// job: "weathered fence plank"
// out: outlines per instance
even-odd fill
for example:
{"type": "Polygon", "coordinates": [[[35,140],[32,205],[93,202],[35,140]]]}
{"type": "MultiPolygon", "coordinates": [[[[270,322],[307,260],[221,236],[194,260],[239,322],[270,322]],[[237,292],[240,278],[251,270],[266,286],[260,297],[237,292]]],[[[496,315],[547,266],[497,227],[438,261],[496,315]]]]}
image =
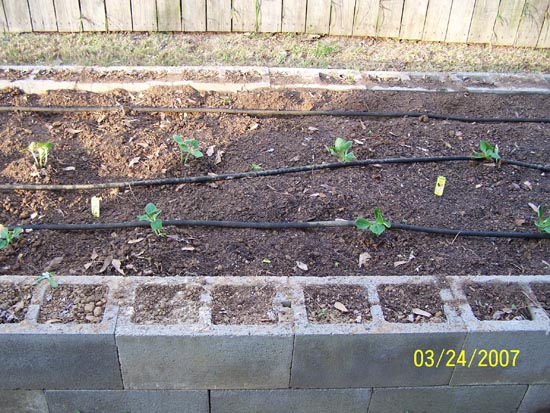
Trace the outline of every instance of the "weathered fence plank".
{"type": "Polygon", "coordinates": [[[28,4],[30,12],[33,31],[43,32],[50,31],[56,31],[58,30],[53,0],[28,0],[28,4]]]}
{"type": "Polygon", "coordinates": [[[60,32],[78,32],[82,30],[82,25],[80,17],[80,6],[78,0],[54,0],[55,11],[57,20],[57,27],[60,32]]]}
{"type": "Polygon", "coordinates": [[[259,31],[268,33],[281,32],[282,26],[282,4],[281,0],[260,0],[260,18],[259,31]]]}
{"type": "Polygon", "coordinates": [[[381,37],[399,37],[403,8],[404,0],[380,0],[380,7],[377,25],[377,35],[381,37]]]}
{"type": "Polygon", "coordinates": [[[4,32],[8,32],[9,30],[7,22],[4,11],[3,5],[1,1],[1,0],[0,1],[0,31],[4,32]]]}
{"type": "Polygon", "coordinates": [[[306,8],[307,0],[295,0],[291,1],[283,1],[282,22],[282,32],[296,32],[301,33],[305,32],[306,16],[306,8]]]}
{"type": "Polygon", "coordinates": [[[231,32],[231,0],[207,0],[207,13],[206,11],[207,22],[206,26],[207,31],[224,32],[231,32]]]}
{"type": "Polygon", "coordinates": [[[206,0],[182,0],[182,30],[189,32],[195,32],[206,31],[206,0]]]}
{"type": "Polygon", "coordinates": [[[306,33],[314,33],[325,34],[329,33],[330,17],[331,4],[331,0],[317,0],[315,1],[308,1],[307,5],[306,28],[306,33]]]}
{"type": "Polygon", "coordinates": [[[522,13],[515,45],[522,47],[527,47],[536,45],[543,27],[545,18],[550,4],[550,0],[527,0],[522,13]]]}
{"type": "Polygon", "coordinates": [[[550,48],[550,7],[548,11],[547,11],[545,19],[541,33],[536,47],[541,48],[550,48]]]}
{"type": "Polygon", "coordinates": [[[402,22],[401,26],[400,37],[406,39],[419,40],[422,38],[427,14],[428,0],[406,0],[404,5],[403,12],[402,22]]]}
{"type": "Polygon", "coordinates": [[[444,41],[451,42],[467,42],[475,1],[476,0],[454,0],[451,9],[446,37],[444,41]]]}
{"type": "Polygon", "coordinates": [[[259,30],[259,16],[257,8],[258,5],[257,0],[232,0],[232,31],[239,32],[247,32],[259,30]]]}
{"type": "Polygon", "coordinates": [[[525,1],[515,0],[501,0],[493,31],[492,43],[499,45],[513,45],[516,37],[525,1]]]}
{"type": "Polygon", "coordinates": [[[82,27],[84,31],[106,31],[106,23],[105,8],[104,0],[80,0],[81,13],[82,27]]]}
{"type": "Polygon", "coordinates": [[[355,9],[355,0],[333,0],[332,4],[330,22],[330,34],[339,35],[353,35],[353,28],[355,9]]]}
{"type": "Polygon", "coordinates": [[[475,5],[469,32],[468,39],[469,42],[478,43],[489,43],[493,36],[493,31],[498,12],[500,0],[477,0],[475,5]]]}
{"type": "Polygon", "coordinates": [[[422,39],[428,41],[444,41],[446,36],[450,13],[453,0],[439,0],[437,1],[430,1],[428,6],[422,39]]]}
{"type": "Polygon", "coordinates": [[[26,1],[24,3],[20,0],[3,0],[5,14],[7,22],[10,32],[19,32],[32,31],[32,26],[30,13],[26,1]]]}
{"type": "Polygon", "coordinates": [[[133,30],[132,18],[131,9],[131,5],[130,0],[105,0],[106,11],[107,15],[107,25],[109,31],[129,31],[133,30]]]}
{"type": "Polygon", "coordinates": [[[132,22],[134,31],[156,31],[158,27],[157,22],[157,15],[156,4],[155,0],[131,0],[132,14],[132,22]]]}
{"type": "Polygon", "coordinates": [[[355,16],[353,30],[353,34],[359,36],[376,36],[377,32],[377,23],[378,21],[380,0],[356,0],[355,16]]]}
{"type": "Polygon", "coordinates": [[[180,0],[157,0],[157,23],[159,31],[181,31],[182,27],[180,0]]]}

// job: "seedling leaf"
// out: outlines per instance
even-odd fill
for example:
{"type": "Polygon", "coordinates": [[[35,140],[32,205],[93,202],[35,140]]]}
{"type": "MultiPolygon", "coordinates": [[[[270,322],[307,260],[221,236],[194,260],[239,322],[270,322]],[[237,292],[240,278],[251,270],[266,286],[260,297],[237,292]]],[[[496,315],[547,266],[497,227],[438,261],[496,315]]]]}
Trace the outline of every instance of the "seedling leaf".
{"type": "Polygon", "coordinates": [[[378,208],[374,208],[375,221],[370,221],[364,218],[360,217],[356,219],[355,224],[356,227],[361,230],[369,230],[376,235],[380,235],[384,232],[386,228],[391,228],[391,223],[383,218],[382,211],[378,208]]]}
{"type": "Polygon", "coordinates": [[[474,158],[479,159],[493,160],[497,163],[500,159],[498,145],[493,145],[487,141],[481,140],[479,144],[480,152],[473,151],[474,158]]]}
{"type": "Polygon", "coordinates": [[[327,148],[330,154],[337,157],[342,162],[347,162],[351,161],[355,159],[353,152],[347,152],[351,147],[353,143],[352,141],[346,141],[341,138],[336,138],[334,145],[327,148]]]}

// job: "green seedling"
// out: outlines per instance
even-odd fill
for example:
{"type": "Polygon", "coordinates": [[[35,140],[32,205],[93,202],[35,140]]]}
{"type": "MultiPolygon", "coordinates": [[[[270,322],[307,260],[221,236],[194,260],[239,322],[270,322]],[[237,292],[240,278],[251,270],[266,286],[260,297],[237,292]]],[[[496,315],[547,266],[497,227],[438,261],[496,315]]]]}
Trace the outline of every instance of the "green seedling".
{"type": "Polygon", "coordinates": [[[361,217],[357,218],[355,222],[355,226],[359,229],[364,230],[369,230],[375,234],[380,236],[384,232],[386,228],[391,228],[391,223],[383,218],[381,210],[378,208],[374,208],[375,221],[370,221],[366,219],[361,217]]]}
{"type": "Polygon", "coordinates": [[[195,139],[183,140],[182,136],[176,135],[173,136],[174,141],[178,144],[180,151],[180,158],[185,166],[187,162],[190,155],[196,158],[200,158],[203,157],[203,153],[199,149],[199,142],[195,139]],[[186,154],[184,159],[184,153],[186,154]]]}
{"type": "Polygon", "coordinates": [[[27,148],[33,157],[36,166],[42,168],[47,166],[48,159],[48,155],[52,148],[53,148],[53,144],[49,142],[36,142],[32,141],[27,148]]]}
{"type": "Polygon", "coordinates": [[[251,169],[255,171],[259,171],[263,169],[263,168],[260,164],[252,163],[251,165],[251,169]]]}
{"type": "Polygon", "coordinates": [[[337,156],[340,161],[345,162],[351,161],[355,159],[353,152],[348,152],[352,145],[353,141],[346,141],[341,138],[336,138],[334,145],[326,148],[332,156],[337,156]]]}
{"type": "Polygon", "coordinates": [[[43,280],[47,280],[52,288],[56,288],[58,287],[58,283],[54,278],[55,273],[51,272],[43,272],[42,275],[38,276],[35,280],[32,285],[36,285],[40,284],[43,280]]]}
{"type": "Polygon", "coordinates": [[[481,159],[492,160],[496,162],[500,161],[500,157],[499,152],[498,145],[493,145],[485,140],[481,140],[479,145],[480,147],[480,152],[473,151],[474,159],[481,159]]]}
{"type": "Polygon", "coordinates": [[[543,209],[540,205],[538,208],[537,219],[535,222],[535,225],[540,232],[550,233],[550,215],[544,218],[544,214],[543,209]]]}
{"type": "Polygon", "coordinates": [[[158,217],[162,211],[156,207],[155,203],[148,203],[145,208],[146,214],[138,216],[138,220],[149,222],[152,229],[157,236],[163,236],[167,235],[162,231],[163,226],[163,222],[158,217]]]}
{"type": "Polygon", "coordinates": [[[18,239],[20,235],[23,231],[23,229],[19,227],[14,228],[13,230],[9,230],[7,227],[3,227],[0,233],[0,250],[1,250],[5,248],[9,245],[13,243],[16,239],[18,239]]]}

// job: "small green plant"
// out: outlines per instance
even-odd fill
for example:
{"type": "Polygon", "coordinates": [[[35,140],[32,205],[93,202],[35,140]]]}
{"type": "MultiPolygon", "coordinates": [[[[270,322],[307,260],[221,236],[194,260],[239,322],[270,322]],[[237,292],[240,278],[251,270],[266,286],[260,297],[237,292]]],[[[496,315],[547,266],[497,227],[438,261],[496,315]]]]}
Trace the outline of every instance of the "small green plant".
{"type": "Polygon", "coordinates": [[[331,155],[336,156],[342,162],[346,162],[351,161],[355,159],[353,152],[348,152],[352,145],[353,141],[346,141],[341,138],[336,138],[334,145],[327,148],[331,155]]]}
{"type": "Polygon", "coordinates": [[[544,218],[544,214],[543,209],[540,205],[538,208],[537,219],[535,222],[535,225],[540,232],[550,233],[550,215],[544,218]]]}
{"type": "Polygon", "coordinates": [[[180,158],[182,162],[186,165],[189,157],[191,155],[196,158],[200,158],[203,157],[203,153],[199,149],[199,142],[195,139],[183,140],[182,136],[176,135],[173,136],[174,141],[178,144],[180,151],[180,158]],[[186,154],[184,159],[184,153],[186,154]]]}
{"type": "Polygon", "coordinates": [[[36,142],[32,141],[27,148],[33,157],[36,166],[42,168],[47,166],[48,158],[49,153],[53,147],[53,144],[49,142],[36,142]]]}
{"type": "Polygon", "coordinates": [[[263,168],[260,164],[252,163],[251,165],[251,169],[255,171],[259,171],[264,169],[263,168]]]}
{"type": "Polygon", "coordinates": [[[375,234],[380,236],[384,232],[386,228],[391,228],[391,223],[383,218],[381,210],[378,208],[374,208],[375,221],[370,221],[366,219],[361,217],[357,218],[355,222],[355,226],[359,229],[364,230],[369,230],[375,234]]]}
{"type": "Polygon", "coordinates": [[[19,227],[14,228],[13,230],[9,230],[7,227],[3,227],[0,233],[0,250],[1,250],[5,248],[9,245],[13,243],[16,239],[18,239],[20,235],[23,231],[23,229],[19,227]]]}
{"type": "Polygon", "coordinates": [[[138,220],[149,222],[152,229],[157,236],[165,236],[165,234],[162,230],[163,226],[163,222],[158,217],[162,211],[156,207],[155,203],[148,203],[145,208],[146,214],[138,216],[138,220]]]}
{"type": "Polygon", "coordinates": [[[498,145],[493,145],[485,140],[481,140],[479,145],[480,147],[480,152],[473,151],[474,158],[479,159],[493,160],[497,163],[500,159],[498,145]]]}
{"type": "Polygon", "coordinates": [[[58,287],[58,283],[54,278],[55,273],[51,272],[43,272],[40,276],[36,277],[36,278],[32,285],[37,285],[41,283],[42,281],[47,280],[52,288],[56,288],[58,287]]]}

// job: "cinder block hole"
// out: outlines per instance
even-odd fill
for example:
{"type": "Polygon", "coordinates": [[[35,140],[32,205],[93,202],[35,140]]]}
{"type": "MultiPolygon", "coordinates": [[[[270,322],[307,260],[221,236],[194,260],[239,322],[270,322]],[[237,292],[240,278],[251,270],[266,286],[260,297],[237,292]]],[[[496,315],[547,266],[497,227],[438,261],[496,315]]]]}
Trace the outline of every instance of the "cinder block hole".
{"type": "Polygon", "coordinates": [[[367,292],[366,288],[358,285],[318,285],[308,286],[304,288],[304,294],[308,320],[311,323],[323,324],[352,323],[366,323],[372,319],[370,309],[367,292]]]}
{"type": "Polygon", "coordinates": [[[436,286],[428,284],[410,284],[406,285],[398,284],[387,284],[378,286],[378,293],[385,320],[390,322],[403,323],[437,323],[446,322],[446,317],[444,311],[439,289],[436,286]]]}
{"type": "Polygon", "coordinates": [[[540,283],[536,284],[532,284],[531,287],[535,295],[537,300],[545,311],[550,317],[550,283],[540,283]]]}
{"type": "Polygon", "coordinates": [[[19,285],[11,283],[0,283],[0,324],[18,323],[24,320],[32,297],[32,287],[28,285],[19,285]]]}
{"type": "Polygon", "coordinates": [[[226,325],[230,324],[245,325],[274,324],[278,322],[278,314],[273,305],[276,292],[273,286],[268,285],[256,286],[235,286],[226,285],[214,287],[212,294],[212,323],[217,324],[226,325]]]}
{"type": "Polygon", "coordinates": [[[529,299],[527,295],[519,285],[497,282],[494,283],[471,283],[464,286],[464,291],[467,297],[468,302],[476,318],[483,321],[491,320],[498,321],[523,320],[533,320],[529,308],[529,299]]]}

